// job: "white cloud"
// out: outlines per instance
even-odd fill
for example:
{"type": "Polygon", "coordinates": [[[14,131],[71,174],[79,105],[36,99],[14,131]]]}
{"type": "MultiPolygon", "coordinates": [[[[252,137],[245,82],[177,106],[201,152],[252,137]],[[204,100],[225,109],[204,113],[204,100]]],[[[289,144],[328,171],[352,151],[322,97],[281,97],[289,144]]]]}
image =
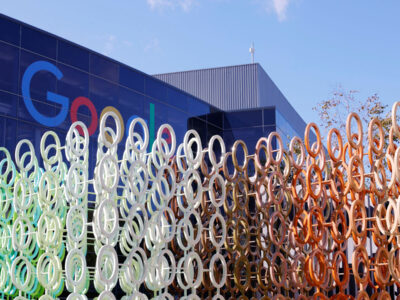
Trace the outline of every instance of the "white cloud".
{"type": "Polygon", "coordinates": [[[286,20],[286,15],[289,4],[293,0],[255,0],[255,2],[262,6],[267,12],[271,12],[275,13],[279,21],[283,21],[286,20]]]}
{"type": "Polygon", "coordinates": [[[166,7],[171,7],[172,3],[170,0],[147,0],[147,2],[151,9],[160,9],[166,7]]]}
{"type": "MultiPolygon", "coordinates": [[[[201,2],[198,0],[146,0],[149,7],[153,10],[176,9],[178,8],[186,12],[190,11],[194,6],[199,4],[201,2]]],[[[273,12],[277,17],[280,22],[286,20],[287,15],[286,15],[289,4],[294,0],[247,0],[250,2],[256,3],[262,6],[269,13],[273,12]]],[[[232,0],[211,0],[215,2],[221,1],[219,2],[229,2],[232,0]]]]}
{"type": "Polygon", "coordinates": [[[188,11],[192,8],[195,3],[195,0],[180,0],[179,3],[180,7],[185,11],[187,12],[188,11]]]}
{"type": "Polygon", "coordinates": [[[174,9],[178,7],[179,8],[186,12],[190,11],[191,8],[196,4],[196,0],[147,0],[147,2],[151,9],[154,10],[156,9],[161,10],[167,8],[174,9]]]}
{"type": "Polygon", "coordinates": [[[101,42],[101,47],[100,52],[105,55],[109,56],[112,54],[123,48],[130,48],[134,45],[131,41],[124,39],[123,40],[117,37],[116,35],[112,34],[105,34],[103,35],[95,37],[101,42]]]}
{"type": "Polygon", "coordinates": [[[289,4],[289,0],[273,0],[273,4],[274,10],[277,15],[279,21],[282,21],[286,19],[286,12],[289,4]]]}

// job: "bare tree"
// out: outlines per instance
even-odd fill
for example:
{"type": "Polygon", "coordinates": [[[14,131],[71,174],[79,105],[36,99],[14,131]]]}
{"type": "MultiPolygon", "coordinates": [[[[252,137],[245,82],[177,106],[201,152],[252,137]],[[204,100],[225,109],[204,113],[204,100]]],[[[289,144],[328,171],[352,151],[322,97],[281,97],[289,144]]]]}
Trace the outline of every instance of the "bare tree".
{"type": "Polygon", "coordinates": [[[362,120],[364,132],[365,134],[368,128],[368,124],[372,118],[378,118],[382,124],[385,134],[385,141],[387,141],[391,122],[390,112],[387,111],[388,105],[382,103],[378,95],[379,94],[374,94],[366,99],[363,100],[358,97],[358,91],[354,90],[346,90],[339,86],[327,100],[323,100],[312,109],[317,112],[320,118],[320,128],[322,128],[325,137],[330,128],[334,127],[338,129],[343,137],[346,137],[345,131],[346,125],[346,119],[349,113],[354,112],[358,114],[362,120]]]}

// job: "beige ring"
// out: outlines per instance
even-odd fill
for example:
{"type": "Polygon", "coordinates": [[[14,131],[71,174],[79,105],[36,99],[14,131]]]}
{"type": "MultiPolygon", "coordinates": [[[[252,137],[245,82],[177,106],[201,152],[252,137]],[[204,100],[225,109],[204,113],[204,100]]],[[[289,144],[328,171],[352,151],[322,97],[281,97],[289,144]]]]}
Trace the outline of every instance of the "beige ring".
{"type": "Polygon", "coordinates": [[[363,132],[362,123],[360,118],[358,114],[357,114],[353,112],[348,115],[346,122],[346,131],[348,142],[353,149],[357,149],[361,147],[362,146],[363,138],[363,132]],[[353,138],[351,131],[351,121],[353,117],[356,120],[357,124],[358,133],[357,138],[357,143],[354,142],[352,136],[353,138]]]}

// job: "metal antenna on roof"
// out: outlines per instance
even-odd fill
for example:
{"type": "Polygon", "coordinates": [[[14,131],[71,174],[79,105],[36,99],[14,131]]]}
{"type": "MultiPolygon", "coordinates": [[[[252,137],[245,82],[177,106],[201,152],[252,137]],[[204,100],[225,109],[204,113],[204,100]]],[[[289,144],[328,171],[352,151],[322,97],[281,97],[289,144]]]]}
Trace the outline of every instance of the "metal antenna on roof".
{"type": "Polygon", "coordinates": [[[252,63],[254,63],[254,52],[255,54],[254,42],[253,42],[249,50],[249,51],[251,54],[252,59],[252,63]]]}

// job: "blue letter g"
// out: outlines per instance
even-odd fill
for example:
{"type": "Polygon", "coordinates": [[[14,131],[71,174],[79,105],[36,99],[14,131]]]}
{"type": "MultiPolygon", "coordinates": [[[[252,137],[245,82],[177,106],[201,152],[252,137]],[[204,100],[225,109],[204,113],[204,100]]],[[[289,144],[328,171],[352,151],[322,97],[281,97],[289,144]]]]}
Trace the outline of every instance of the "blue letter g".
{"type": "Polygon", "coordinates": [[[37,61],[30,65],[26,70],[23,76],[22,81],[22,93],[25,105],[29,112],[36,121],[43,125],[50,127],[54,127],[60,125],[64,121],[66,117],[68,112],[69,100],[67,97],[63,96],[47,91],[47,100],[53,102],[57,103],[61,105],[61,110],[56,116],[52,117],[45,116],[37,111],[32,102],[30,94],[30,85],[32,77],[39,71],[45,70],[51,72],[59,81],[63,76],[62,72],[53,64],[45,61],[37,61]]]}

